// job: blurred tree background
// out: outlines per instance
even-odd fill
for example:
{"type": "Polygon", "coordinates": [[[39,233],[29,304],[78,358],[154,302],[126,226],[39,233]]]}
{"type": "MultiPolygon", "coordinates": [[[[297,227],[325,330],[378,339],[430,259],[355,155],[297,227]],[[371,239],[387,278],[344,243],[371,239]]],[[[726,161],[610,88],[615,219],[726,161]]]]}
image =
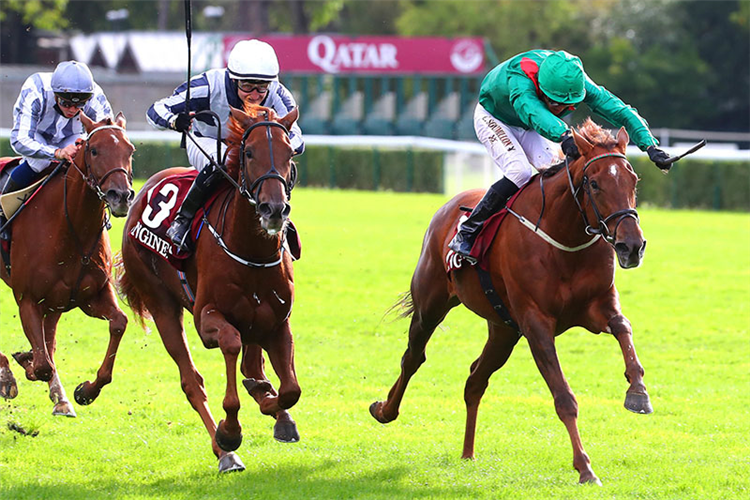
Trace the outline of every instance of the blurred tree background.
{"type": "MultiPolygon", "coordinates": [[[[488,40],[493,64],[531,48],[563,49],[580,56],[590,77],[626,101],[635,104],[644,116],[659,116],[658,126],[709,130],[750,131],[750,0],[394,0],[372,1],[350,0],[192,0],[193,30],[247,32],[257,36],[278,32],[302,34],[321,32],[361,35],[442,36],[481,36],[488,40]],[[222,16],[210,16],[207,7],[223,7],[222,16]]],[[[184,0],[0,0],[0,63],[31,63],[27,58],[39,32],[88,32],[122,30],[184,30],[184,0]],[[107,13],[127,9],[129,16],[118,19],[107,13]]]]}

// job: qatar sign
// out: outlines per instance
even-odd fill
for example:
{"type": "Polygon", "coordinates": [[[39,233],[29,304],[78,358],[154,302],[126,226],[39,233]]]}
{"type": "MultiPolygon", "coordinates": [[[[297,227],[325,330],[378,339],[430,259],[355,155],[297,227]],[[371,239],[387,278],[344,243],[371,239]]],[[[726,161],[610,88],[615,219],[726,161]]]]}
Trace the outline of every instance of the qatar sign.
{"type": "MultiPolygon", "coordinates": [[[[485,59],[482,38],[468,38],[419,37],[415,38],[389,37],[385,36],[351,37],[335,35],[316,35],[312,36],[270,36],[259,38],[274,47],[278,57],[282,73],[293,72],[318,73],[382,73],[403,74],[413,73],[428,74],[479,74],[484,71],[485,59]]],[[[225,62],[232,47],[239,41],[253,37],[236,35],[224,37],[225,62]]]]}

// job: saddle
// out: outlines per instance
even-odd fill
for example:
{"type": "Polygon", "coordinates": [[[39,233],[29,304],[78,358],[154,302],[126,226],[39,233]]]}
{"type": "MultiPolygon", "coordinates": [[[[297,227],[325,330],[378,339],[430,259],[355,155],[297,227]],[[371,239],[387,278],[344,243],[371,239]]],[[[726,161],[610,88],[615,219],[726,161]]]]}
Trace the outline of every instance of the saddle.
{"type": "MultiPolygon", "coordinates": [[[[176,216],[183,201],[198,172],[193,171],[182,174],[178,174],[166,177],[149,190],[147,194],[142,200],[141,217],[129,232],[129,236],[142,246],[153,252],[168,262],[179,271],[184,271],[185,262],[194,252],[178,252],[177,248],[166,234],[167,230],[176,216]]],[[[209,197],[202,208],[197,211],[192,221],[188,236],[193,244],[190,248],[195,248],[195,244],[205,226],[204,216],[209,213],[219,196],[232,188],[229,184],[225,184],[214,191],[209,197]]],[[[290,219],[287,227],[286,242],[293,258],[299,259],[301,251],[301,245],[296,229],[290,219]]]]}
{"type": "MultiPolygon", "coordinates": [[[[484,223],[474,242],[470,254],[477,262],[477,266],[486,271],[487,271],[487,254],[505,218],[509,213],[507,209],[512,207],[518,197],[532,182],[529,182],[508,200],[505,207],[489,217],[484,223]]],[[[466,261],[452,250],[446,247],[447,253],[444,257],[444,263],[447,274],[461,267],[466,261]]],[[[453,235],[457,233],[461,223],[468,218],[474,208],[461,206],[461,210],[465,213],[460,218],[454,230],[453,235]]]]}

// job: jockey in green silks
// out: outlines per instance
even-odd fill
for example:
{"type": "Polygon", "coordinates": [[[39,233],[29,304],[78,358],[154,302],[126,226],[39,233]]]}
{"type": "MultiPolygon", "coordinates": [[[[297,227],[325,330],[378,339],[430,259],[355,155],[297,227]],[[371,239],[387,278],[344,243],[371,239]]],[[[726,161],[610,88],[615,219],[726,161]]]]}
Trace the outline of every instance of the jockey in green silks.
{"type": "Polygon", "coordinates": [[[503,207],[509,198],[528,182],[534,169],[543,170],[558,162],[560,149],[571,159],[579,156],[570,128],[561,118],[575,109],[583,101],[591,110],[614,125],[625,127],[631,139],[660,169],[670,169],[669,155],[657,147],[658,141],[651,133],[647,122],[631,107],[603,87],[596,84],[585,74],[581,59],[564,51],[532,50],[512,57],[491,70],[483,80],[479,93],[479,102],[475,109],[474,124],[476,135],[503,174],[502,178],[491,186],[469,216],[461,225],[458,233],[449,244],[450,249],[470,261],[469,254],[476,237],[487,218],[503,207]]]}

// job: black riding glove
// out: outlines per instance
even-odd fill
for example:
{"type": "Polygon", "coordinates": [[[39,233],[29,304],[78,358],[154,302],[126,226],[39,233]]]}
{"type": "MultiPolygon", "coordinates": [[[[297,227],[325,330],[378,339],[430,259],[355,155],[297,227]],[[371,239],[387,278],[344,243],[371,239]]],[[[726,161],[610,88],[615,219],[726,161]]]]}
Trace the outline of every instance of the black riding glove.
{"type": "Polygon", "coordinates": [[[566,156],[574,160],[581,156],[580,154],[572,134],[569,130],[563,134],[562,139],[561,146],[562,150],[566,156]]]}
{"type": "Polygon", "coordinates": [[[180,132],[186,132],[190,130],[192,118],[188,112],[177,113],[170,123],[170,127],[174,130],[180,132]]]}
{"type": "Polygon", "coordinates": [[[669,161],[670,157],[666,152],[660,149],[655,146],[649,146],[646,150],[650,159],[656,166],[662,170],[667,171],[671,168],[673,162],[669,161]]]}

